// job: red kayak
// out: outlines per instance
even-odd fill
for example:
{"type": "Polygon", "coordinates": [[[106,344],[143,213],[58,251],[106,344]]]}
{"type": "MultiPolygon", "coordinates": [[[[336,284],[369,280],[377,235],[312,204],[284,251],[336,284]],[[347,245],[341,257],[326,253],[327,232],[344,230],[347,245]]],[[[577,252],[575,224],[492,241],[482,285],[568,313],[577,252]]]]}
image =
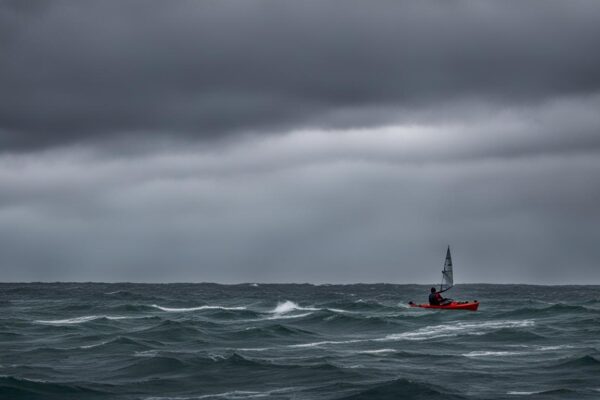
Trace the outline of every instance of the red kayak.
{"type": "Polygon", "coordinates": [[[452,301],[451,303],[444,305],[417,304],[409,301],[409,305],[412,307],[426,308],[433,309],[456,310],[462,310],[477,311],[479,305],[479,301],[461,301],[463,302],[452,301]]]}

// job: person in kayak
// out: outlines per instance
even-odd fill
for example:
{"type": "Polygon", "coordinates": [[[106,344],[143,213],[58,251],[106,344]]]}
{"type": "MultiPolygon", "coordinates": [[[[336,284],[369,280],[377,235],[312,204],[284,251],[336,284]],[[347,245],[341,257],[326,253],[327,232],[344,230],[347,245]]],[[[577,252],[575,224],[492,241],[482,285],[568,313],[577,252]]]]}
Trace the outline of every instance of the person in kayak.
{"type": "Polygon", "coordinates": [[[431,292],[429,296],[429,301],[430,305],[446,305],[450,303],[452,301],[449,299],[443,298],[441,294],[441,292],[437,292],[435,288],[436,287],[431,287],[431,292]]]}

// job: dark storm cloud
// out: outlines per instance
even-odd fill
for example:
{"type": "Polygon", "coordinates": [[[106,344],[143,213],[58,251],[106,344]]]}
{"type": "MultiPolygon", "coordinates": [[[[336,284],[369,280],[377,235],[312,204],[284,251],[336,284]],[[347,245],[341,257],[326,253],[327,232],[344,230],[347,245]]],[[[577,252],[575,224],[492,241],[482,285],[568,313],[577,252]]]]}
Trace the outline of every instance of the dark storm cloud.
{"type": "Polygon", "coordinates": [[[423,108],[434,109],[455,101],[481,101],[501,108],[505,104],[536,104],[557,98],[590,96],[600,91],[600,53],[597,48],[600,35],[600,3],[594,1],[494,2],[448,1],[405,2],[313,1],[217,1],[146,1],[56,1],[52,2],[6,1],[0,3],[0,151],[36,149],[66,144],[155,137],[214,138],[237,132],[281,131],[310,127],[377,126],[397,121],[423,108]]]}

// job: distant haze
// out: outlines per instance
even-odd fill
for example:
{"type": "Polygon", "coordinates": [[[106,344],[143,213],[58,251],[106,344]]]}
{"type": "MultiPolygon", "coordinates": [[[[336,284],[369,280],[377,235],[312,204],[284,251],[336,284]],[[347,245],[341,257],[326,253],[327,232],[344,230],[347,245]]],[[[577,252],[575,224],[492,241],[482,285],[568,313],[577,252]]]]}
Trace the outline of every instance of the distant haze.
{"type": "Polygon", "coordinates": [[[49,1],[5,0],[0,3],[0,281],[277,282],[345,282],[438,283],[447,244],[453,249],[456,282],[529,283],[551,284],[600,283],[600,2],[596,1],[216,1],[49,1]]]}

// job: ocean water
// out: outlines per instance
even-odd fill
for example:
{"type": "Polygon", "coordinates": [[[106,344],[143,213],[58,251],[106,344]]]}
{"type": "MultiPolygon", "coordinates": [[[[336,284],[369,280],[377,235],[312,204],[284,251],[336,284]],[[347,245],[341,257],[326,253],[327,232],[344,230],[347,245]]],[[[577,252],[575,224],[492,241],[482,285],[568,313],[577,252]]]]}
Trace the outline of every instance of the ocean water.
{"type": "Polygon", "coordinates": [[[457,285],[450,293],[454,299],[482,301],[478,312],[413,309],[405,306],[410,299],[421,303],[427,299],[428,287],[420,285],[363,284],[359,285],[173,284],[98,284],[94,283],[0,284],[0,399],[396,399],[600,399],[600,286],[457,285]]]}

